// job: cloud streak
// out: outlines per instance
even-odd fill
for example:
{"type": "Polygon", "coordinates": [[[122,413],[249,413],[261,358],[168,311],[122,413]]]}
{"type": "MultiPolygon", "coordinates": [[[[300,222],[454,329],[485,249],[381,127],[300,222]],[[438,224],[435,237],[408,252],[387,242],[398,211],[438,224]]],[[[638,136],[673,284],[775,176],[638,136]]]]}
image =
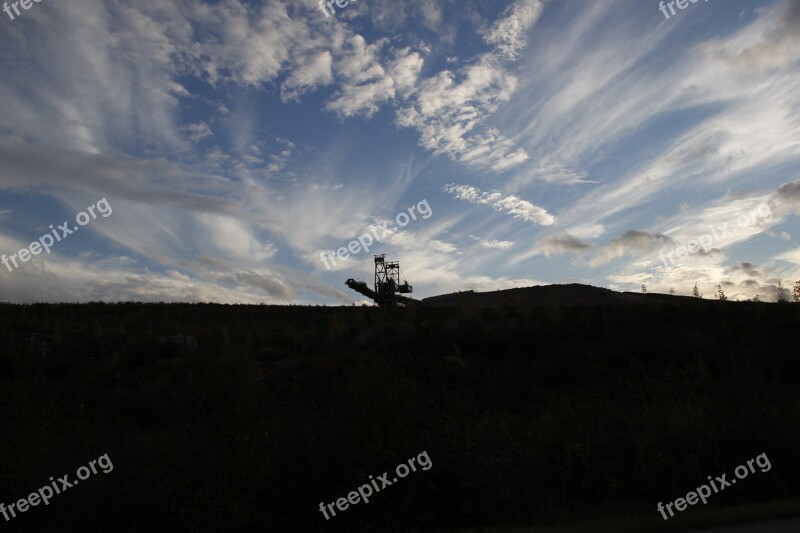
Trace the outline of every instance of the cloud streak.
{"type": "Polygon", "coordinates": [[[556,217],[548,213],[546,209],[535,205],[514,195],[505,195],[497,191],[486,192],[470,185],[448,184],[443,188],[444,192],[451,194],[456,198],[469,203],[488,206],[496,211],[501,212],[521,220],[545,226],[556,224],[556,217]]]}

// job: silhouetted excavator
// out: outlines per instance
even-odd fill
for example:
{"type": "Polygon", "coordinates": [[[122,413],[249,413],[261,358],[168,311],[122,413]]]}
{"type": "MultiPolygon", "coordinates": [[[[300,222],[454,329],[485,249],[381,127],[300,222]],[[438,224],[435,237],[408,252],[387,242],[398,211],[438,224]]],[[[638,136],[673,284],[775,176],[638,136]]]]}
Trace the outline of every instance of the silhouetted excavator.
{"type": "Polygon", "coordinates": [[[403,306],[416,303],[418,301],[401,295],[412,293],[412,288],[407,281],[400,283],[401,278],[399,262],[389,262],[385,260],[385,255],[374,255],[375,267],[374,290],[369,288],[365,282],[351,278],[344,282],[348,287],[371,299],[381,306],[403,306]]]}

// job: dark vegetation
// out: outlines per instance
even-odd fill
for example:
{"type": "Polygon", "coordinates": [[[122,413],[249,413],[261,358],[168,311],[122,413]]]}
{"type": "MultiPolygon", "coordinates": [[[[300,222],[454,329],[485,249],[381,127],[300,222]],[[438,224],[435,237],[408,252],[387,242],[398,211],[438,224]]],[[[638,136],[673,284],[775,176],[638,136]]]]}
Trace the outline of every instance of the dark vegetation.
{"type": "Polygon", "coordinates": [[[11,337],[0,338],[0,501],[10,504],[49,482],[108,452],[114,472],[94,476],[65,492],[1,525],[14,530],[149,531],[310,531],[415,530],[556,522],[630,513],[651,514],[654,527],[662,521],[655,503],[673,501],[706,481],[766,452],[773,470],[755,474],[711,498],[707,507],[773,500],[800,494],[800,306],[684,300],[591,307],[437,308],[408,309],[120,304],[0,306],[0,333],[43,333],[66,341],[43,351],[11,337]],[[325,522],[318,503],[332,502],[368,481],[425,450],[434,467],[413,474],[325,522]],[[198,338],[197,352],[180,355],[157,347],[158,336],[180,333],[198,338]]]}

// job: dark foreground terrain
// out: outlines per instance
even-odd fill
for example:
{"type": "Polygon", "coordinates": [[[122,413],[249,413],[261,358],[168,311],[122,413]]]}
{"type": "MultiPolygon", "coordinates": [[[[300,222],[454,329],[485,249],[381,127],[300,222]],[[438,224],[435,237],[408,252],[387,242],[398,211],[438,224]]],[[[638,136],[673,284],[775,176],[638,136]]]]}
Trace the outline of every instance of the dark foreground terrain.
{"type": "Polygon", "coordinates": [[[572,306],[495,305],[491,310],[469,305],[401,309],[192,305],[0,305],[0,333],[28,335],[0,337],[0,501],[7,506],[59,478],[107,453],[114,470],[98,473],[7,522],[0,514],[0,529],[24,531],[363,531],[460,529],[548,524],[630,516],[642,532],[690,524],[692,514],[758,504],[800,497],[800,305],[718,302],[652,296],[631,302],[572,306]],[[765,452],[771,465],[667,521],[655,510],[657,502],[670,502],[701,485],[765,452]],[[432,463],[326,521],[318,504],[334,502],[386,472],[394,479],[395,466],[425,452],[432,463]],[[159,336],[181,334],[197,338],[197,347],[158,344],[159,336]]]}

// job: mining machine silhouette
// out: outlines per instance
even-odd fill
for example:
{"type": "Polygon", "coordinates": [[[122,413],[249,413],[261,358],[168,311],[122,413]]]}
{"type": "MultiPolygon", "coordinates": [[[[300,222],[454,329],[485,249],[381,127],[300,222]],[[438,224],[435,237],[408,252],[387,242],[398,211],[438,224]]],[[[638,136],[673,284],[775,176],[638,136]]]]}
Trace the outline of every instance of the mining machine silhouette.
{"type": "Polygon", "coordinates": [[[390,262],[385,260],[385,254],[374,256],[375,267],[374,278],[374,290],[369,288],[366,282],[351,278],[344,282],[348,287],[361,294],[371,299],[380,306],[404,306],[416,303],[418,301],[402,295],[412,293],[412,288],[407,281],[401,283],[400,269],[399,262],[390,262]]]}

